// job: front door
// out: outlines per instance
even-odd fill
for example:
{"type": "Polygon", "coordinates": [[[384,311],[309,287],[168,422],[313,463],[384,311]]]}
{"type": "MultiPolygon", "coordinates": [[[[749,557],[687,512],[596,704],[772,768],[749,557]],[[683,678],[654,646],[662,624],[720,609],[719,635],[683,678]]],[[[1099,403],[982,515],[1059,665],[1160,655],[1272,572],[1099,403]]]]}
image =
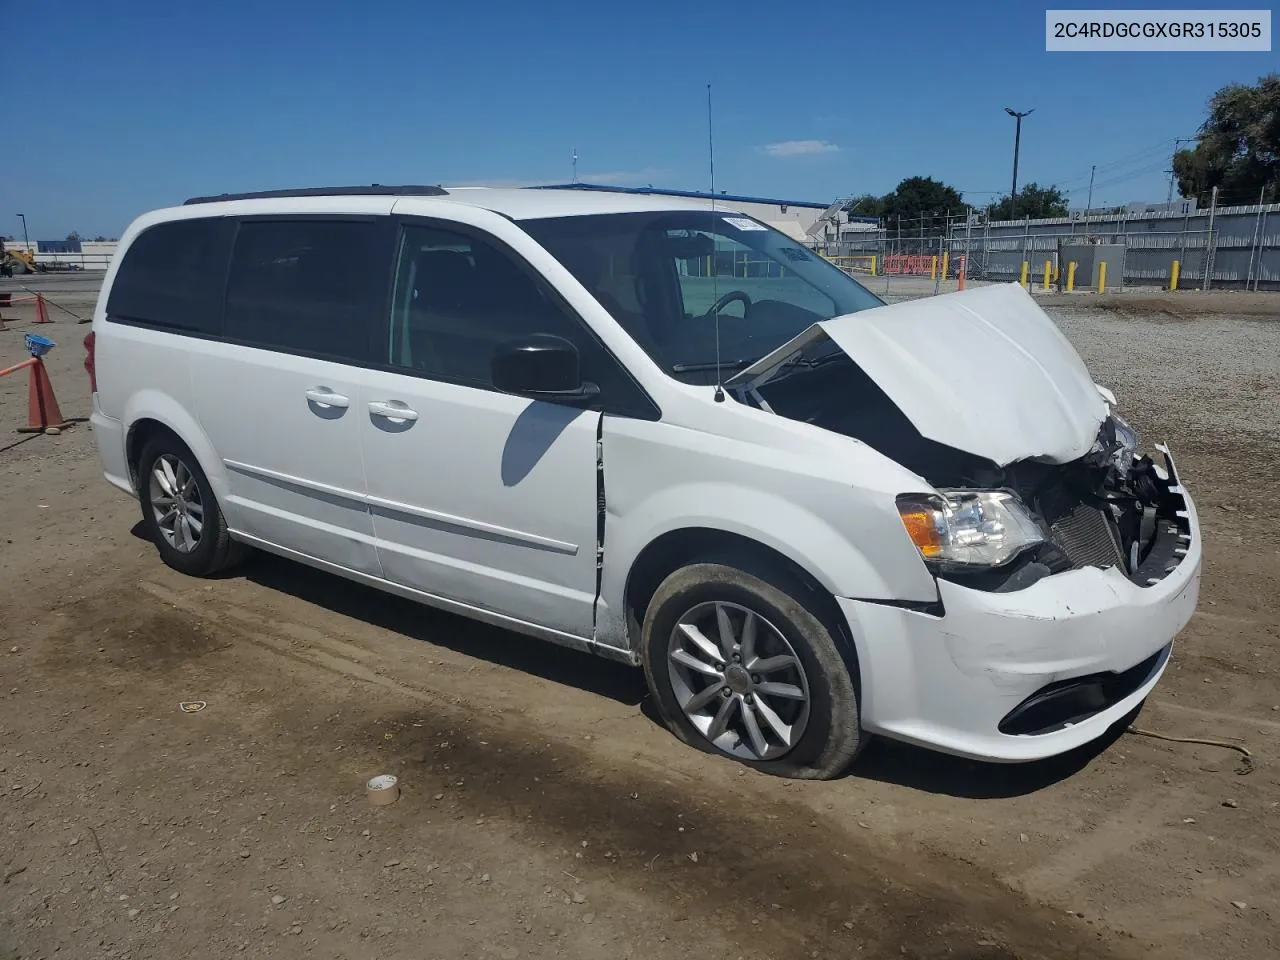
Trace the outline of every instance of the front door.
{"type": "Polygon", "coordinates": [[[221,342],[213,341],[192,357],[191,370],[197,414],[225,468],[230,491],[225,507],[229,525],[239,533],[320,560],[371,575],[380,575],[360,453],[361,392],[372,332],[385,314],[385,288],[392,232],[388,218],[366,219],[246,219],[239,224],[229,274],[221,342]]]}
{"type": "Polygon", "coordinates": [[[498,343],[535,333],[554,333],[595,351],[582,326],[517,259],[475,229],[410,221],[401,229],[384,364],[368,372],[361,430],[370,507],[381,565],[386,579],[441,597],[583,639],[592,635],[597,563],[597,438],[601,412],[498,393],[490,380],[490,362],[498,343]]]}

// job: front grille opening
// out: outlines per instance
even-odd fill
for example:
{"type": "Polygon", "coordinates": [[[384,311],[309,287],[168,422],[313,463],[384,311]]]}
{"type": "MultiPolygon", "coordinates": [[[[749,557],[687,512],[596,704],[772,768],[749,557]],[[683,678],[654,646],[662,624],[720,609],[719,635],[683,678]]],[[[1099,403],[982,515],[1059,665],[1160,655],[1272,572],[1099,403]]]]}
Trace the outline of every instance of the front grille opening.
{"type": "Polygon", "coordinates": [[[1085,503],[1077,503],[1064,514],[1049,523],[1051,540],[1071,561],[1077,567],[1092,565],[1100,567],[1125,566],[1125,558],[1116,524],[1104,509],[1085,503]]]}
{"type": "Polygon", "coordinates": [[[1034,736],[1056,732],[1088,719],[1120,702],[1141,687],[1163,664],[1170,654],[1171,643],[1126,671],[1093,674],[1052,683],[1038,690],[1008,713],[998,724],[999,733],[1009,735],[1034,736]]]}

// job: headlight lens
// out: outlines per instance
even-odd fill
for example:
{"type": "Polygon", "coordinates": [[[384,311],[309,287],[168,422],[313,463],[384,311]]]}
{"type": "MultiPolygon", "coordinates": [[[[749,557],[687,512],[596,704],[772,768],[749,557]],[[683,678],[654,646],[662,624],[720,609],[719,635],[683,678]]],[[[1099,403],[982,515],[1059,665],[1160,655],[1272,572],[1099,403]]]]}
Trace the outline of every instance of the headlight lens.
{"type": "Polygon", "coordinates": [[[1008,491],[943,491],[941,496],[918,494],[899,496],[897,506],[906,531],[926,561],[973,566],[997,566],[1011,559],[1024,549],[1044,540],[1043,534],[1020,500],[1008,491]]]}

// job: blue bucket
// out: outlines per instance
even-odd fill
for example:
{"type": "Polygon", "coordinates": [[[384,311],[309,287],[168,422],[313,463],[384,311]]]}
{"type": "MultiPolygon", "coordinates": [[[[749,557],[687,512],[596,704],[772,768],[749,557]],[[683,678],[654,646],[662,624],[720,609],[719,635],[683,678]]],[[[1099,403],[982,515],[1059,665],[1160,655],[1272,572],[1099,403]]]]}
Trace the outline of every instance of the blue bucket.
{"type": "Polygon", "coordinates": [[[29,333],[24,334],[26,348],[29,354],[33,357],[41,357],[48,353],[52,348],[56,346],[55,342],[45,337],[29,333]]]}

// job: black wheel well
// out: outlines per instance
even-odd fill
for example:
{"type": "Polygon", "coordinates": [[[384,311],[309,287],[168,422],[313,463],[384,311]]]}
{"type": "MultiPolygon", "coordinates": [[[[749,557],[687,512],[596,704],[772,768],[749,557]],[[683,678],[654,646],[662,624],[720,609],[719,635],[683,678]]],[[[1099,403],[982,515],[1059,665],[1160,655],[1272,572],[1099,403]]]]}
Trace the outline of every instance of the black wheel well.
{"type": "Polygon", "coordinates": [[[648,606],[661,581],[679,568],[695,563],[713,562],[735,567],[783,588],[795,590],[830,630],[849,666],[857,687],[858,681],[856,650],[847,623],[833,595],[801,565],[775,549],[743,535],[712,528],[685,528],[663,534],[645,547],[631,567],[625,587],[625,603],[628,626],[637,650],[641,626],[648,606]]]}
{"type": "Polygon", "coordinates": [[[148,442],[157,436],[167,434],[181,444],[181,438],[170,428],[159,421],[148,418],[142,418],[132,424],[129,429],[126,440],[126,453],[130,479],[136,490],[138,481],[138,470],[140,457],[148,442]]]}

